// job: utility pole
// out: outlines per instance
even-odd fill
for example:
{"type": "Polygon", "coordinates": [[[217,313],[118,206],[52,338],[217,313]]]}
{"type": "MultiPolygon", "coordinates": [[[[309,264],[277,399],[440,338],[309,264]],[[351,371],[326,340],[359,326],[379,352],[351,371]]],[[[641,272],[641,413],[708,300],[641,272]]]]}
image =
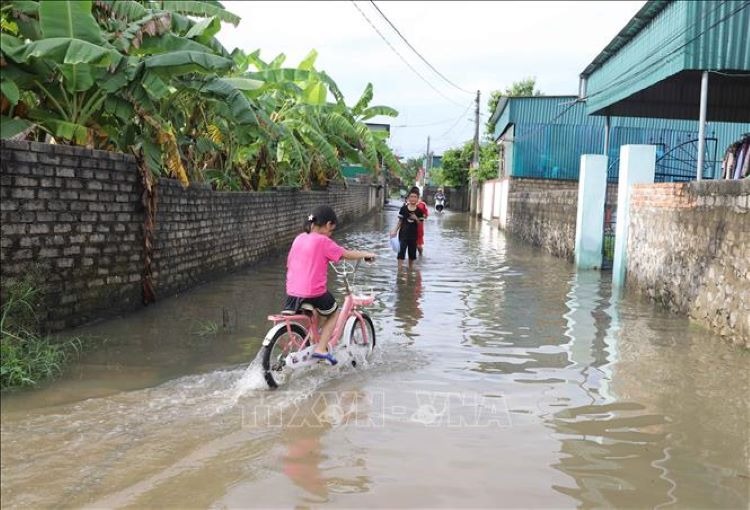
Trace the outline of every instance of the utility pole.
{"type": "Polygon", "coordinates": [[[421,184],[423,189],[426,184],[427,180],[427,176],[430,168],[429,164],[430,162],[430,135],[427,138],[427,145],[424,164],[424,168],[425,170],[423,175],[421,184]]]}
{"type": "Polygon", "coordinates": [[[477,188],[477,183],[475,174],[479,164],[479,125],[480,103],[480,90],[477,90],[475,109],[475,121],[474,144],[473,159],[472,159],[470,179],[470,205],[469,210],[470,214],[476,214],[477,188]]]}

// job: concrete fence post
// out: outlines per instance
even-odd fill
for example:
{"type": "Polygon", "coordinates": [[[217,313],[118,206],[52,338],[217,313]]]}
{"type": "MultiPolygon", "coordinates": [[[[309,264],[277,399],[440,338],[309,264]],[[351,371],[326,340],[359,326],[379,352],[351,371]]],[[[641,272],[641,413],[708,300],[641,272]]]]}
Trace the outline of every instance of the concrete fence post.
{"type": "Polygon", "coordinates": [[[652,145],[625,145],[620,148],[620,159],[618,189],[618,198],[612,282],[614,287],[624,287],[627,263],[627,247],[630,210],[630,189],[633,184],[654,183],[656,146],[652,145]]]}
{"type": "Polygon", "coordinates": [[[607,157],[603,155],[589,155],[581,155],[580,172],[578,187],[575,248],[575,264],[578,269],[596,269],[601,267],[602,261],[604,211],[607,185],[607,157]]]}

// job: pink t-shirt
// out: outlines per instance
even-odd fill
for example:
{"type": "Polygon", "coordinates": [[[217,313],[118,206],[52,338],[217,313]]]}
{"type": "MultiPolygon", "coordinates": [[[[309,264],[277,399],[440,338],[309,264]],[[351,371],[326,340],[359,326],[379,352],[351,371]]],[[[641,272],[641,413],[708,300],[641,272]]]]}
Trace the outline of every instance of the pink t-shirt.
{"type": "Polygon", "coordinates": [[[327,289],[327,265],[329,261],[338,262],[346,250],[337,244],[329,237],[312,232],[299,234],[293,242],[287,258],[287,270],[286,291],[288,295],[303,298],[316,297],[325,293],[327,289]]]}

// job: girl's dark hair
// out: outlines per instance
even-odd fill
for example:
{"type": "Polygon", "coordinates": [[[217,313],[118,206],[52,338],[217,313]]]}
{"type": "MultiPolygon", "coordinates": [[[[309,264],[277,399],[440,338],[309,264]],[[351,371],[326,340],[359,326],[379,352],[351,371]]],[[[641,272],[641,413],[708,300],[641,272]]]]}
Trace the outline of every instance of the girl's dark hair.
{"type": "Polygon", "coordinates": [[[415,186],[410,189],[409,194],[416,194],[419,198],[420,194],[420,191],[418,187],[416,186],[415,186]]]}
{"type": "Polygon", "coordinates": [[[313,224],[317,226],[324,226],[329,222],[337,225],[337,217],[335,211],[330,207],[326,205],[322,205],[315,208],[311,214],[307,218],[304,225],[304,232],[310,233],[313,224]]]}

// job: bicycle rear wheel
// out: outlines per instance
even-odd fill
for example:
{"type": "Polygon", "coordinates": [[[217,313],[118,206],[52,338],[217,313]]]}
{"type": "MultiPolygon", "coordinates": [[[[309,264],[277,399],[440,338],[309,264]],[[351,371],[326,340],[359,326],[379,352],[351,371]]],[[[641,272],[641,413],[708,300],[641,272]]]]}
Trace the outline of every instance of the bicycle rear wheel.
{"type": "Polygon", "coordinates": [[[265,380],[271,389],[276,388],[288,382],[292,370],[286,366],[286,356],[291,353],[301,350],[309,345],[309,341],[306,340],[307,336],[307,330],[299,324],[293,323],[289,328],[283,327],[276,332],[267,345],[263,347],[262,366],[265,380]]]}
{"type": "Polygon", "coordinates": [[[363,364],[369,360],[376,344],[374,325],[370,317],[365,313],[361,313],[361,318],[355,317],[349,321],[349,327],[346,334],[347,344],[347,349],[351,358],[351,364],[356,367],[359,364],[363,364]]]}

